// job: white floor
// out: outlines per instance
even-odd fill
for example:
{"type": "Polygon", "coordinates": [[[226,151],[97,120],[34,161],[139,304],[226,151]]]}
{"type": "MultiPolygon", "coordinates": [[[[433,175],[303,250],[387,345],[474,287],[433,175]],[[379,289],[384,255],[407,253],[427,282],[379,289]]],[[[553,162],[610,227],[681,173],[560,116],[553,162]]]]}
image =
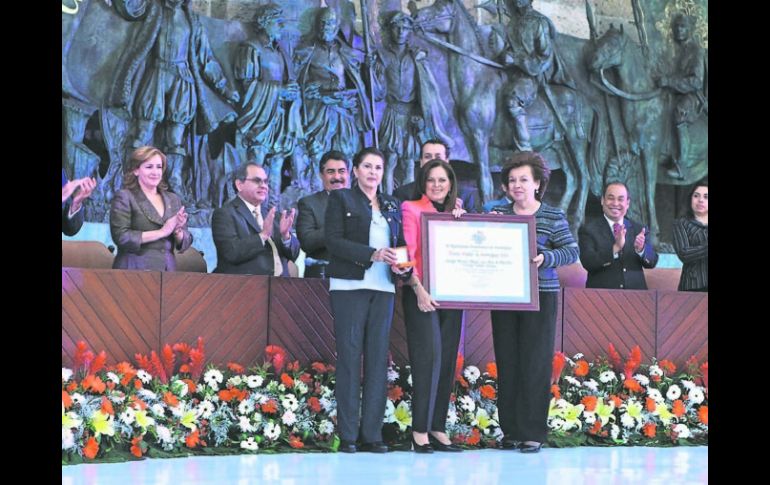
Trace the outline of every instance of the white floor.
{"type": "Polygon", "coordinates": [[[244,485],[270,482],[291,485],[309,484],[314,485],[380,484],[387,485],[417,484],[430,485],[516,484],[527,485],[621,485],[638,484],[653,485],[708,484],[708,447],[647,448],[643,447],[580,447],[567,449],[543,449],[539,454],[525,455],[516,451],[486,450],[418,455],[411,452],[392,452],[384,455],[357,453],[250,455],[169,459],[155,459],[115,464],[91,464],[62,467],[62,485],[114,485],[119,484],[188,485],[244,485]]]}

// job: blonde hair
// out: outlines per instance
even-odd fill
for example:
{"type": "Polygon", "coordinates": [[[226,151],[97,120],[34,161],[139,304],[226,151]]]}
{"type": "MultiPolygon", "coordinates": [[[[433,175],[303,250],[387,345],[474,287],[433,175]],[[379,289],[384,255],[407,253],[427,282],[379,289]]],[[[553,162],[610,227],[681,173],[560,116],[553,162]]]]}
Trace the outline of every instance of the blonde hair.
{"type": "MultiPolygon", "coordinates": [[[[157,148],[150,146],[142,146],[134,150],[130,155],[127,161],[124,165],[123,183],[123,187],[132,190],[138,188],[138,181],[136,176],[133,172],[144,162],[157,155],[161,158],[164,176],[167,168],[167,158],[165,154],[157,148]]],[[[164,177],[158,185],[158,191],[168,190],[168,186],[164,177]]]]}

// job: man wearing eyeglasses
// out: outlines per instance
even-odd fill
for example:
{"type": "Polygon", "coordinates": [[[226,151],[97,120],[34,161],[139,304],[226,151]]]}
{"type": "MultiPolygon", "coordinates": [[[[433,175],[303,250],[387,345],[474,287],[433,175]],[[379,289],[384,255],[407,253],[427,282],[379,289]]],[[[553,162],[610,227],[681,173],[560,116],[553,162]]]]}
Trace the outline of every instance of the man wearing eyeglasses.
{"type": "Polygon", "coordinates": [[[295,210],[281,212],[280,220],[276,219],[276,207],[267,210],[267,202],[269,190],[267,174],[262,167],[253,163],[246,163],[239,166],[234,173],[234,185],[238,195],[213,212],[212,220],[212,234],[217,252],[217,266],[214,273],[268,275],[273,276],[288,276],[288,260],[295,261],[299,254],[300,245],[296,237],[290,232],[294,221],[295,210]]]}

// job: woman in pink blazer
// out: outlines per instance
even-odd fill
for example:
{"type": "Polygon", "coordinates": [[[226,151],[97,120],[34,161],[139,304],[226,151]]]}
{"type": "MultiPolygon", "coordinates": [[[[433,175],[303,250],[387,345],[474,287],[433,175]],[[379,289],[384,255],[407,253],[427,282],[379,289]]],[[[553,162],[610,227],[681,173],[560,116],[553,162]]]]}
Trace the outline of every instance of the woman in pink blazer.
{"type": "Polygon", "coordinates": [[[413,382],[413,398],[412,402],[413,434],[412,438],[414,451],[420,453],[431,453],[435,450],[440,451],[457,452],[463,450],[450,442],[445,430],[450,395],[454,379],[456,360],[461,331],[463,310],[440,310],[438,304],[422,285],[421,221],[419,216],[424,212],[447,212],[459,217],[466,211],[456,206],[458,188],[455,174],[449,163],[435,158],[423,167],[418,178],[418,189],[422,195],[419,200],[403,202],[401,206],[404,232],[410,261],[415,261],[414,273],[403,289],[402,299],[413,382]]]}

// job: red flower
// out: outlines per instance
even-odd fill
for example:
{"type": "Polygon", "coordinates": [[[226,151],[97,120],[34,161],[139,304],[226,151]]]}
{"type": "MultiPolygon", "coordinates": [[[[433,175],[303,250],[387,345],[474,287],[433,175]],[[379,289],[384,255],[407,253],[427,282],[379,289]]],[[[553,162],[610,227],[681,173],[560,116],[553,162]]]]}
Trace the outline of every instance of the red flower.
{"type": "Polygon", "coordinates": [[[90,364],[94,357],[94,354],[88,348],[87,344],[83,341],[77,341],[76,348],[74,358],[74,367],[77,368],[81,366],[88,368],[90,364]]]}
{"type": "Polygon", "coordinates": [[[619,397],[615,395],[610,395],[609,398],[614,404],[615,408],[619,408],[620,407],[622,403],[622,399],[619,397]]]}
{"type": "Polygon", "coordinates": [[[179,404],[179,400],[172,392],[168,391],[164,393],[163,399],[169,406],[174,407],[178,406],[179,404]]]}
{"type": "Polygon", "coordinates": [[[167,343],[163,348],[161,354],[161,358],[165,374],[170,378],[174,374],[175,360],[175,356],[171,346],[167,343]]]}
{"type": "Polygon", "coordinates": [[[583,377],[589,374],[589,365],[587,361],[581,359],[576,362],[576,366],[574,372],[575,375],[579,377],[583,377]]]}
{"type": "Polygon", "coordinates": [[[77,384],[75,381],[71,381],[67,386],[66,389],[68,392],[72,392],[76,390],[77,388],[77,384]]]}
{"type": "Polygon", "coordinates": [[[141,445],[142,441],[142,437],[140,436],[135,438],[131,439],[131,444],[130,451],[132,454],[138,458],[142,458],[142,449],[141,445]]]}
{"type": "Polygon", "coordinates": [[[288,388],[292,388],[294,385],[294,381],[292,377],[285,373],[281,373],[281,380],[282,384],[288,388]]]}
{"type": "Polygon", "coordinates": [[[299,437],[295,435],[291,435],[289,441],[289,445],[293,448],[300,449],[304,447],[304,444],[299,437]]]}
{"type": "Polygon", "coordinates": [[[90,459],[94,459],[97,455],[99,448],[99,444],[93,436],[88,439],[86,444],[83,449],[84,456],[90,459]]]}
{"type": "Polygon", "coordinates": [[[189,434],[185,439],[185,443],[188,448],[194,448],[200,444],[201,442],[199,435],[199,432],[196,428],[196,430],[189,434]]]}
{"type": "Polygon", "coordinates": [[[395,402],[401,399],[403,395],[403,391],[401,387],[397,385],[391,387],[388,391],[388,397],[391,401],[395,402]]]}
{"type": "Polygon", "coordinates": [[[286,357],[286,353],[284,349],[276,345],[268,345],[265,351],[268,362],[272,363],[273,367],[277,370],[275,371],[280,373],[283,368],[286,357]]]}
{"type": "Polygon", "coordinates": [[[703,387],[708,388],[708,362],[704,362],[700,367],[700,368],[702,375],[703,387]]]}
{"type": "Polygon", "coordinates": [[[65,408],[65,409],[69,409],[72,405],[72,400],[68,392],[64,390],[62,390],[62,402],[65,408]]]}
{"type": "Polygon", "coordinates": [[[135,396],[131,396],[129,402],[135,409],[145,410],[149,407],[148,406],[144,401],[139,398],[135,396]]]}
{"type": "Polygon", "coordinates": [[[555,399],[559,399],[561,398],[560,389],[558,385],[554,384],[551,387],[551,392],[555,399]]]}
{"type": "Polygon", "coordinates": [[[469,385],[467,381],[461,375],[457,380],[462,387],[467,388],[469,387],[469,385]]]}
{"type": "Polygon", "coordinates": [[[582,398],[581,402],[585,407],[585,411],[590,412],[596,411],[595,410],[598,400],[599,399],[595,396],[586,396],[582,398]]]}
{"type": "Polygon", "coordinates": [[[96,373],[104,367],[106,360],[106,354],[104,350],[96,356],[90,364],[88,372],[91,373],[96,373]]]}
{"type": "Polygon", "coordinates": [[[487,399],[495,399],[496,397],[496,392],[494,387],[488,384],[481,386],[480,389],[481,396],[487,399]]]}
{"type": "Polygon", "coordinates": [[[89,389],[98,394],[104,393],[106,386],[100,378],[89,373],[81,383],[82,387],[87,390],[89,389]]]}
{"type": "Polygon", "coordinates": [[[643,389],[639,383],[634,379],[629,377],[624,380],[623,386],[628,389],[632,392],[641,392],[644,390],[643,389]]]}
{"type": "Polygon", "coordinates": [[[708,425],[708,406],[700,406],[698,410],[698,417],[701,422],[705,425],[708,425]]]}
{"type": "Polygon", "coordinates": [[[277,402],[273,399],[271,399],[261,405],[262,412],[265,413],[276,413],[277,411],[277,402]]]}
{"type": "Polygon", "coordinates": [[[105,414],[114,415],[115,414],[114,409],[111,403],[107,398],[106,396],[102,398],[101,409],[101,411],[105,414]]]}
{"type": "Polygon", "coordinates": [[[320,362],[313,362],[311,366],[312,369],[321,374],[327,372],[326,365],[320,362]]]}
{"type": "Polygon", "coordinates": [[[654,412],[656,408],[657,404],[656,403],[652,398],[648,397],[646,399],[646,407],[647,411],[652,412],[654,412]]]}
{"type": "Polygon", "coordinates": [[[551,384],[558,382],[564,367],[566,359],[566,355],[562,352],[555,352],[553,359],[551,384]]]}
{"type": "Polygon", "coordinates": [[[672,413],[678,418],[684,415],[686,411],[685,407],[682,400],[681,399],[677,399],[673,404],[672,409],[672,413]]]}
{"type": "Polygon", "coordinates": [[[322,410],[319,399],[317,397],[313,396],[308,399],[307,404],[311,411],[315,413],[319,413],[322,410]]]}
{"type": "Polygon", "coordinates": [[[601,420],[596,420],[592,426],[588,431],[589,434],[593,434],[595,435],[601,431],[601,420]]]}
{"type": "MultiPolygon", "coordinates": [[[[456,363],[455,372],[455,380],[459,382],[461,378],[462,380],[462,375],[464,362],[464,358],[463,354],[458,352],[456,363]]],[[[465,388],[466,386],[467,388],[467,382],[466,384],[465,388]]]]}
{"type": "Polygon", "coordinates": [[[244,367],[234,362],[230,362],[226,365],[231,371],[237,374],[241,374],[245,371],[244,367]]]}
{"type": "Polygon", "coordinates": [[[306,373],[302,373],[299,378],[302,382],[308,385],[312,383],[312,377],[310,374],[306,373]]]}
{"type": "Polygon", "coordinates": [[[643,428],[643,433],[646,437],[650,438],[654,438],[656,434],[656,425],[651,422],[646,423],[643,428]]]}
{"type": "Polygon", "coordinates": [[[191,394],[195,392],[197,388],[196,384],[190,379],[182,379],[182,383],[183,382],[188,386],[188,390],[191,394]]]}
{"type": "Polygon", "coordinates": [[[495,362],[488,362],[486,366],[486,371],[489,376],[493,379],[497,379],[498,375],[497,367],[495,362]]]}
{"type": "Polygon", "coordinates": [[[621,357],[611,342],[608,347],[608,352],[609,358],[615,369],[619,369],[621,366],[621,357]]]}
{"type": "Polygon", "coordinates": [[[676,365],[671,361],[667,359],[666,359],[659,361],[659,367],[664,370],[664,372],[668,374],[672,374],[674,373],[676,369],[676,365]]]}
{"type": "Polygon", "coordinates": [[[478,429],[477,428],[473,428],[471,434],[467,439],[466,441],[468,445],[477,445],[480,441],[480,433],[478,429]]]}

